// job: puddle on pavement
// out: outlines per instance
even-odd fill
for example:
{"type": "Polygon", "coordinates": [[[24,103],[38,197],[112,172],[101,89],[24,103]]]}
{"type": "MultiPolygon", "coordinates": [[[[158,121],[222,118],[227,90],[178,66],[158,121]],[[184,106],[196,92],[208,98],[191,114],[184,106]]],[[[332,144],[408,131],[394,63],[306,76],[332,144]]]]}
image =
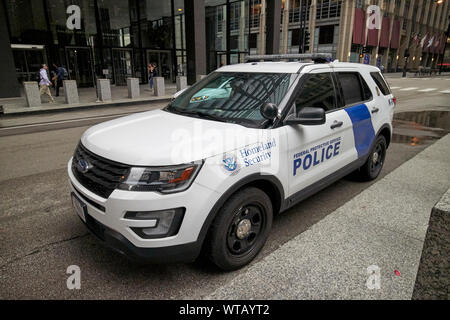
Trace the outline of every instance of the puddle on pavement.
{"type": "Polygon", "coordinates": [[[450,133],[450,111],[423,111],[419,112],[402,112],[394,114],[393,124],[394,128],[392,142],[408,144],[412,146],[430,144],[449,133],[450,133]]]}

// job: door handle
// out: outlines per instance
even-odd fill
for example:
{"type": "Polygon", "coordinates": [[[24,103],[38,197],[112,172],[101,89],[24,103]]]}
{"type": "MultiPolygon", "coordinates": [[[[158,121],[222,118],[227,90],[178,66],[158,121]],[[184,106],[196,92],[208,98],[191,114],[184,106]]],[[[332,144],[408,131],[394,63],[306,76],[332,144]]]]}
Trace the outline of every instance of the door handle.
{"type": "Polygon", "coordinates": [[[340,127],[344,124],[343,123],[342,121],[334,121],[333,124],[331,124],[330,128],[333,129],[339,127],[340,127]]]}
{"type": "Polygon", "coordinates": [[[375,113],[379,111],[380,110],[376,107],[374,107],[371,111],[371,113],[375,113]]]}

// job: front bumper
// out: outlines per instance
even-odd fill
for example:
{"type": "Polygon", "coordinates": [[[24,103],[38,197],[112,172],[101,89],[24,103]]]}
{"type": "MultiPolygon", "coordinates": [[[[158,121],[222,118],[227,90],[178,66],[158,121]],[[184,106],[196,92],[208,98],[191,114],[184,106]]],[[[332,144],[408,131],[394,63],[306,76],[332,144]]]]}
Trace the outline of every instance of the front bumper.
{"type": "Polygon", "coordinates": [[[156,192],[135,192],[120,190],[115,190],[106,200],[93,193],[80,184],[74,176],[71,169],[72,159],[68,162],[68,174],[72,191],[86,206],[86,226],[109,247],[134,259],[155,262],[167,262],[194,261],[200,252],[202,243],[200,234],[203,224],[219,197],[219,193],[209,189],[194,182],[188,190],[179,193],[167,194],[160,194],[156,192]],[[131,228],[136,227],[147,227],[144,220],[132,220],[123,218],[128,211],[152,211],[170,209],[184,206],[185,210],[184,218],[177,234],[169,237],[152,239],[145,239],[138,236],[131,228]]]}
{"type": "Polygon", "coordinates": [[[111,229],[97,221],[87,213],[85,225],[104,245],[117,252],[124,255],[133,260],[156,263],[191,262],[197,258],[201,249],[201,241],[196,241],[191,243],[180,245],[156,248],[141,248],[137,247],[121,234],[111,229]]]}

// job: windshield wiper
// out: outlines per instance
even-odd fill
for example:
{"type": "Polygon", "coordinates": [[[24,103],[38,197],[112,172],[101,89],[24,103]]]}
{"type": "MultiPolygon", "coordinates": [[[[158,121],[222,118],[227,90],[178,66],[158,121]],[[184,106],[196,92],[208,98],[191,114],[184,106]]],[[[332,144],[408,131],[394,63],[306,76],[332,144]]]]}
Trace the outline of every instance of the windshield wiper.
{"type": "Polygon", "coordinates": [[[180,114],[184,114],[196,116],[200,118],[204,118],[206,119],[218,121],[223,122],[227,122],[227,120],[221,117],[217,116],[207,113],[200,111],[194,111],[182,110],[178,108],[171,106],[170,110],[171,109],[180,114]]]}

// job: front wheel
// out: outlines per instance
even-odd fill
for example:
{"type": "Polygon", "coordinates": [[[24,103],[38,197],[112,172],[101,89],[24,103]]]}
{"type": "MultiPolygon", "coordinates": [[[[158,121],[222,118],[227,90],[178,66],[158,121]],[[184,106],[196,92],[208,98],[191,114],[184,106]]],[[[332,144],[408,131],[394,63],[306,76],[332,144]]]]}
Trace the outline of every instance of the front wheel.
{"type": "Polygon", "coordinates": [[[271,201],[265,192],[257,188],[249,187],[238,192],[230,198],[218,214],[211,227],[208,240],[209,252],[208,256],[211,261],[220,268],[227,271],[235,270],[240,268],[252,261],[263,247],[268,236],[272,225],[273,210],[271,201]]]}
{"type": "Polygon", "coordinates": [[[373,180],[377,178],[381,171],[383,166],[386,154],[387,144],[383,135],[378,136],[366,162],[359,170],[360,177],[364,180],[367,181],[373,180]]]}

